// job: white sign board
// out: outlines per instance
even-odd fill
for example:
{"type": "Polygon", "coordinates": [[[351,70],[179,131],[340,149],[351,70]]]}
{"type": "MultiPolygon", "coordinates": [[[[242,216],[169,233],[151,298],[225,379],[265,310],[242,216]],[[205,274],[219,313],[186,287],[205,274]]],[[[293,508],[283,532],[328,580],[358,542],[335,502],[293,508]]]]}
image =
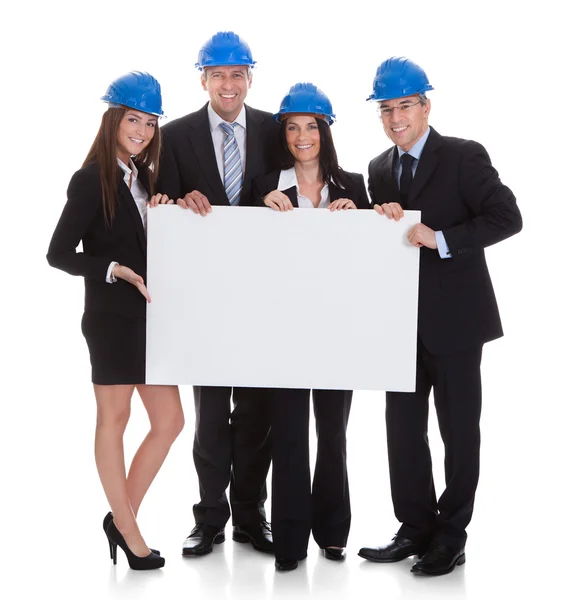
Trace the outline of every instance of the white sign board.
{"type": "Polygon", "coordinates": [[[148,211],[148,288],[152,300],[147,309],[147,383],[228,386],[415,391],[419,250],[408,243],[405,232],[421,219],[419,211],[408,211],[398,224],[371,210],[330,211],[325,209],[296,209],[283,214],[267,208],[243,207],[214,207],[206,218],[180,207],[163,205],[148,211]]]}

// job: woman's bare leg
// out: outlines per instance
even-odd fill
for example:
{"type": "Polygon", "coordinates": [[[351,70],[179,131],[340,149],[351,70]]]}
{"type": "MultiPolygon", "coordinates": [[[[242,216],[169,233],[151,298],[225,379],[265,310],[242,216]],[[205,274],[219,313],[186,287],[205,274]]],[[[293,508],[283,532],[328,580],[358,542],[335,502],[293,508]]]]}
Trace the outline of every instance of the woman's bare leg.
{"type": "Polygon", "coordinates": [[[134,385],[102,385],[94,384],[94,388],[97,405],[97,420],[95,438],[95,457],[98,473],[114,517],[115,524],[133,553],[142,557],[148,555],[150,551],[141,536],[131,504],[128,492],[124,457],[123,435],[130,416],[130,403],[134,389],[134,385]]]}
{"type": "Polygon", "coordinates": [[[131,464],[127,480],[127,490],[133,512],[136,517],[143,499],[166,457],[172,444],[184,427],[184,418],[178,386],[138,385],[137,390],[142,400],[150,420],[150,430],[135,455],[131,464]]]}

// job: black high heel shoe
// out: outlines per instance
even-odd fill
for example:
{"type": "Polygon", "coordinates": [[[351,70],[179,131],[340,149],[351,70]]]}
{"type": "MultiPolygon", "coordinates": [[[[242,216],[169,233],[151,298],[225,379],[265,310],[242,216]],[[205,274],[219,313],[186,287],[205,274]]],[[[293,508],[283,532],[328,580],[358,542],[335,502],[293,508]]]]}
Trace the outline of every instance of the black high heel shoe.
{"type": "MultiPolygon", "coordinates": [[[[107,528],[110,522],[113,521],[113,516],[112,512],[108,512],[103,521],[103,529],[105,534],[107,534],[107,528]]],[[[159,556],[161,555],[159,551],[155,549],[151,548],[150,547],[151,552],[159,556]]],[[[113,556],[111,546],[111,542],[109,539],[110,551],[110,557],[112,560],[113,556]]]]}
{"type": "Polygon", "coordinates": [[[106,534],[109,540],[111,557],[115,566],[117,562],[117,546],[121,547],[127,558],[130,568],[134,570],[150,570],[163,567],[165,563],[165,559],[157,555],[152,552],[148,555],[144,557],[138,557],[130,550],[122,535],[115,526],[114,521],[111,521],[107,528],[106,534]]]}

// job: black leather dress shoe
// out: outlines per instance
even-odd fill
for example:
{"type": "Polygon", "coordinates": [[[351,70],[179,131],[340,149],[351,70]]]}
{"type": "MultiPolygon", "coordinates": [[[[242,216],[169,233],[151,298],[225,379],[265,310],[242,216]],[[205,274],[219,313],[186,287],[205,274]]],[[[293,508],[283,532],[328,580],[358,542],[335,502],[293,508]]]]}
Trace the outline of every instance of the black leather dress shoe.
{"type": "Polygon", "coordinates": [[[402,536],[396,535],[388,545],[375,548],[361,548],[357,555],[368,560],[375,562],[387,563],[399,561],[411,556],[418,555],[420,558],[426,550],[426,545],[422,543],[416,542],[402,536]]]}
{"type": "Polygon", "coordinates": [[[223,529],[221,530],[213,526],[206,524],[197,524],[183,543],[182,556],[201,556],[212,552],[213,548],[213,544],[219,544],[225,541],[225,534],[223,529]]]}
{"type": "Polygon", "coordinates": [[[276,571],[291,571],[297,569],[298,565],[298,560],[294,559],[280,558],[276,558],[275,563],[275,567],[276,571]]]}
{"type": "Polygon", "coordinates": [[[234,525],[233,530],[233,540],[243,543],[251,543],[255,549],[261,552],[273,553],[274,551],[273,541],[270,524],[266,521],[261,521],[257,523],[246,525],[234,525]]]}
{"type": "Polygon", "coordinates": [[[456,565],[461,565],[465,563],[465,553],[464,548],[455,548],[435,542],[431,542],[429,550],[419,562],[415,563],[410,572],[421,575],[441,575],[449,573],[453,571],[456,565]]]}
{"type": "Polygon", "coordinates": [[[345,548],[330,547],[321,548],[325,557],[330,560],[336,561],[340,561],[345,560],[346,556],[345,548]]]}

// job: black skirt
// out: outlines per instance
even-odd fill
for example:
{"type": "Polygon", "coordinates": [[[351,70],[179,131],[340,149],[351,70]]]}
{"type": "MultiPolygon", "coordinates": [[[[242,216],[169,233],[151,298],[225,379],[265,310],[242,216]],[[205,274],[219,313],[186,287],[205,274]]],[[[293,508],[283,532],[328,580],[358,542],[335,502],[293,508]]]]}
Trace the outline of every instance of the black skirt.
{"type": "Polygon", "coordinates": [[[131,320],[117,314],[105,313],[85,312],[82,319],[82,332],[87,341],[92,369],[92,383],[102,385],[133,384],[145,384],[146,319],[131,320]]]}

